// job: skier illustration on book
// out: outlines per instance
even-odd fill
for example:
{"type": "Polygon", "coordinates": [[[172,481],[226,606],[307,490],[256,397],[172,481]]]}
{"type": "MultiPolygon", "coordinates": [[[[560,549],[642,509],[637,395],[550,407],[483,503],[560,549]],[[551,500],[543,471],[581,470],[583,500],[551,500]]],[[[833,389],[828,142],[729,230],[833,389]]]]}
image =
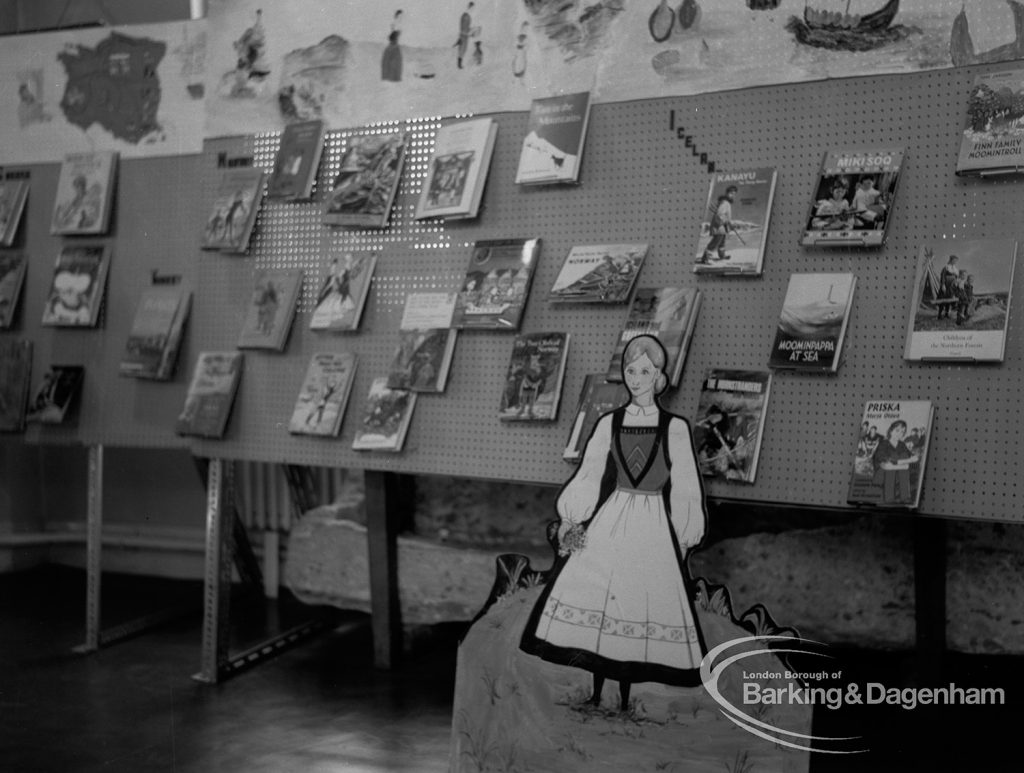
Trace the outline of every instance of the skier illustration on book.
{"type": "Polygon", "coordinates": [[[559,554],[565,558],[557,563],[528,620],[520,645],[522,650],[551,662],[585,669],[593,673],[593,691],[588,703],[599,705],[605,679],[618,681],[621,711],[628,710],[630,687],[636,681],[682,686],[699,685],[699,666],[706,649],[694,608],[686,555],[702,541],[707,521],[702,482],[687,421],[660,408],[657,397],[667,386],[665,347],[653,336],[640,335],[628,342],[623,357],[622,378],[630,393],[630,403],[600,417],[586,445],[580,467],[564,486],[557,500],[559,554]]]}
{"type": "Polygon", "coordinates": [[[323,315],[333,320],[339,320],[354,311],[355,303],[351,296],[351,278],[353,270],[353,257],[351,253],[346,253],[344,267],[341,267],[337,257],[332,258],[330,273],[321,291],[314,314],[323,315]]]}
{"type": "Polygon", "coordinates": [[[319,426],[323,420],[325,411],[331,400],[339,385],[335,379],[331,378],[326,380],[317,394],[313,405],[308,414],[305,421],[306,426],[319,426]]]}

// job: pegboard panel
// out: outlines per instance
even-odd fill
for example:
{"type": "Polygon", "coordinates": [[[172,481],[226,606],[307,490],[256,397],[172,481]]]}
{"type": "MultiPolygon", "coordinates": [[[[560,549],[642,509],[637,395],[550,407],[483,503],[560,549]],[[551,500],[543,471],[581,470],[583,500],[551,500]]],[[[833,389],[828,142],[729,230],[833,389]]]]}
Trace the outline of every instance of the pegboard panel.
{"type": "MultiPolygon", "coordinates": [[[[25,250],[30,262],[14,328],[2,335],[24,337],[33,340],[33,388],[49,364],[82,364],[86,370],[77,419],[64,425],[29,425],[24,438],[27,442],[47,444],[101,444],[141,447],[186,447],[187,443],[173,433],[174,418],[180,410],[187,366],[179,368],[173,382],[153,382],[118,377],[118,368],[142,289],[151,284],[153,270],[162,275],[178,275],[184,287],[192,287],[195,248],[198,242],[192,225],[200,216],[194,192],[198,156],[120,160],[109,233],[98,237],[57,237],[48,233],[60,164],[32,164],[29,199],[15,248],[25,250]],[[54,263],[63,244],[102,242],[110,246],[111,260],[103,306],[96,328],[80,329],[46,327],[39,324],[52,280],[54,263]]],[[[187,333],[180,352],[182,364],[192,357],[187,333]]]]}
{"type": "MultiPolygon", "coordinates": [[[[560,460],[585,373],[604,371],[627,310],[624,306],[549,305],[545,297],[571,245],[638,241],[651,245],[639,284],[699,286],[705,295],[682,383],[664,402],[687,417],[696,409],[702,375],[709,367],[766,368],[787,281],[792,272],[850,271],[859,279],[841,370],[832,376],[776,372],[756,484],[747,486],[713,481],[708,494],[731,499],[843,508],[863,405],[871,398],[932,399],[937,409],[921,513],[1000,520],[1024,519],[1013,477],[1022,460],[1016,392],[1023,370],[1019,270],[1005,363],[994,366],[905,363],[902,354],[919,246],[941,238],[1020,237],[1022,180],[959,180],[953,172],[968,91],[981,68],[963,68],[594,106],[579,186],[519,187],[513,181],[527,115],[503,113],[480,216],[473,221],[417,222],[412,218],[438,119],[426,119],[371,128],[409,131],[412,143],[390,227],[382,231],[333,229],[320,225],[322,189],[332,179],[351,131],[329,132],[318,188],[311,203],[264,202],[248,257],[200,254],[192,351],[234,347],[255,268],[298,265],[307,271],[302,302],[286,353],[248,352],[239,398],[225,440],[192,443],[202,455],[561,484],[573,469],[560,460]],[[355,453],[349,448],[371,379],[386,372],[394,348],[405,295],[410,291],[456,289],[476,239],[540,236],[542,251],[522,326],[523,331],[565,330],[572,335],[559,421],[548,424],[506,425],[496,417],[513,335],[487,331],[461,331],[445,395],[420,395],[404,453],[395,455],[355,453]],[[798,244],[826,149],[897,146],[907,151],[887,242],[883,248],[804,248],[798,244]],[[779,176],[762,277],[730,278],[691,273],[709,179],[701,154],[722,170],[774,164],[779,176]],[[349,350],[360,356],[357,377],[339,439],[294,438],[285,431],[309,358],[318,351],[349,350]],[[329,256],[350,249],[379,249],[378,264],[361,329],[355,334],[323,335],[308,331],[310,311],[329,256]]],[[[256,164],[269,171],[280,135],[214,140],[206,146],[200,169],[204,203],[212,200],[217,152],[253,156],[256,164]]]]}

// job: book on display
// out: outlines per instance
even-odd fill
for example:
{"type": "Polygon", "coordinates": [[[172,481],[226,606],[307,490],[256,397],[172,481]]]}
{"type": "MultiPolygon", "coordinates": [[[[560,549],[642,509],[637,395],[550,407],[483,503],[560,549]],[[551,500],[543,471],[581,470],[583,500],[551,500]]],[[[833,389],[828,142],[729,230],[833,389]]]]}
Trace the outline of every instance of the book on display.
{"type": "Polygon", "coordinates": [[[399,334],[399,341],[389,369],[388,388],[438,393],[444,391],[449,373],[458,331],[450,327],[456,300],[456,293],[432,292],[417,292],[407,294],[399,334]]]}
{"type": "Polygon", "coordinates": [[[573,246],[567,255],[549,293],[549,302],[603,303],[611,304],[628,302],[648,251],[648,244],[603,244],[573,246]]]}
{"type": "Polygon", "coordinates": [[[540,332],[516,335],[501,397],[499,415],[500,420],[510,422],[526,422],[553,421],[557,419],[568,352],[570,334],[563,332],[540,332]]]}
{"type": "Polygon", "coordinates": [[[630,401],[630,394],[624,383],[609,381],[604,373],[586,374],[569,440],[563,452],[563,460],[576,462],[581,460],[587,442],[599,418],[630,401]]]}
{"type": "Polygon", "coordinates": [[[84,367],[77,365],[52,365],[43,373],[40,383],[34,391],[27,410],[26,421],[47,424],[60,424],[65,422],[79,397],[84,380],[84,367]]]}
{"type": "Polygon", "coordinates": [[[331,257],[328,261],[324,278],[310,322],[310,329],[319,331],[348,332],[357,331],[369,292],[377,257],[376,252],[347,252],[331,257]]]}
{"type": "Polygon", "coordinates": [[[219,439],[224,435],[240,380],[244,354],[237,351],[221,351],[217,352],[201,352],[198,356],[182,411],[176,420],[175,431],[180,435],[219,439]]]}
{"type": "Polygon", "coordinates": [[[693,437],[700,471],[703,476],[733,482],[754,483],[759,459],[772,378],[771,372],[727,369],[714,369],[707,372],[702,382],[696,418],[693,424],[693,437]]]}
{"type": "Polygon", "coordinates": [[[590,91],[534,99],[531,104],[526,133],[522,143],[515,182],[521,184],[577,183],[579,179],[581,160],[590,116],[590,91]]]}
{"type": "Polygon", "coordinates": [[[955,168],[956,174],[964,176],[982,176],[1021,173],[1024,169],[1024,64],[1008,64],[1001,70],[977,74],[968,98],[967,111],[955,168]]]}
{"type": "Polygon", "coordinates": [[[475,242],[456,302],[452,323],[453,327],[463,329],[487,329],[515,331],[519,328],[540,250],[540,238],[481,240],[475,242]]]}
{"type": "Polygon", "coordinates": [[[61,166],[57,187],[57,193],[51,220],[51,233],[57,235],[104,235],[109,227],[116,176],[118,154],[113,151],[94,151],[66,155],[61,166]]]}
{"type": "Polygon", "coordinates": [[[323,120],[316,119],[289,123],[282,132],[281,139],[267,187],[267,195],[268,199],[293,200],[305,200],[311,197],[323,149],[326,130],[323,120]]]}
{"type": "Polygon", "coordinates": [[[917,508],[920,502],[934,411],[931,401],[920,400],[879,399],[866,402],[861,422],[847,499],[848,503],[899,508],[917,508]]]}
{"type": "Polygon", "coordinates": [[[340,169],[324,202],[324,224],[339,226],[384,228],[387,224],[399,185],[405,156],[406,137],[403,133],[361,134],[348,138],[340,169]]]}
{"type": "Polygon", "coordinates": [[[791,274],[768,364],[773,368],[835,373],[839,367],[853,301],[856,277],[848,273],[798,273],[791,274]]]}
{"type": "Polygon", "coordinates": [[[19,432],[24,429],[30,385],[33,345],[31,340],[22,340],[4,338],[0,340],[0,432],[19,432]]]}
{"type": "Polygon", "coordinates": [[[314,353],[307,370],[289,424],[289,433],[328,437],[334,437],[338,435],[350,394],[355,373],[357,359],[354,354],[346,352],[314,353]]]}
{"type": "Polygon", "coordinates": [[[497,124],[493,118],[479,118],[445,124],[438,129],[433,150],[416,208],[416,219],[438,217],[453,218],[473,218],[477,216],[495,143],[497,124]]]}
{"type": "Polygon", "coordinates": [[[0,329],[9,329],[12,325],[25,281],[27,270],[27,258],[23,252],[1,252],[0,257],[0,329]]]}
{"type": "Polygon", "coordinates": [[[921,246],[914,294],[910,311],[904,357],[908,360],[940,360],[974,362],[999,362],[1004,360],[1008,327],[1017,245],[1014,239],[951,239],[934,241],[921,246]]]}
{"type": "Polygon", "coordinates": [[[356,450],[367,450],[391,452],[399,452],[403,448],[417,397],[417,393],[408,390],[390,389],[387,385],[387,377],[378,377],[372,381],[361,421],[357,429],[352,448],[356,450]]]}
{"type": "Polygon", "coordinates": [[[109,248],[104,244],[75,244],[64,246],[58,255],[42,318],[42,325],[65,327],[96,327],[105,291],[110,259],[109,248]]]}
{"type": "Polygon", "coordinates": [[[298,299],[301,293],[303,273],[301,269],[286,269],[270,270],[262,269],[255,272],[253,289],[248,303],[243,327],[237,344],[239,348],[266,349],[280,352],[284,349],[295,316],[298,299]]]}
{"type": "Polygon", "coordinates": [[[707,199],[701,218],[701,230],[694,268],[695,273],[758,275],[762,273],[764,255],[778,171],[773,167],[761,167],[752,169],[713,173],[707,199]]]}
{"type": "Polygon", "coordinates": [[[205,223],[200,247],[205,250],[216,250],[228,253],[246,253],[263,196],[265,175],[261,170],[250,167],[231,167],[220,170],[215,196],[205,223]]]}
{"type": "Polygon", "coordinates": [[[5,177],[0,182],[0,246],[10,247],[13,243],[24,211],[28,195],[30,182],[27,177],[5,177]]]}
{"type": "Polygon", "coordinates": [[[677,286],[637,288],[627,318],[617,340],[606,375],[610,381],[622,382],[622,357],[626,346],[632,338],[644,334],[655,336],[665,348],[667,356],[665,371],[672,386],[678,386],[702,299],[702,292],[694,288],[677,286]]]}
{"type": "Polygon", "coordinates": [[[143,291],[138,304],[119,367],[119,373],[125,376],[158,380],[168,380],[173,376],[184,328],[191,306],[191,292],[177,286],[152,286],[143,291]]]}
{"type": "Polygon", "coordinates": [[[804,246],[881,246],[884,242],[891,217],[900,173],[904,160],[903,148],[876,148],[831,150],[824,154],[821,170],[801,240],[804,246]]]}

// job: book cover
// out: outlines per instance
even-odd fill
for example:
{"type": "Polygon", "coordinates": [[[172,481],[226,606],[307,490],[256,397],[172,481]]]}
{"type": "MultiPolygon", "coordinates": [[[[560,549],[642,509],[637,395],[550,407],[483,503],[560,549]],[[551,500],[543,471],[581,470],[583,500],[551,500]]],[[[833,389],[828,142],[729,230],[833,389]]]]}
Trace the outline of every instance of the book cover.
{"type": "Polygon", "coordinates": [[[775,368],[836,372],[839,366],[853,301],[856,277],[847,273],[797,273],[790,276],[768,365],[775,368]]]}
{"type": "Polygon", "coordinates": [[[630,340],[638,335],[647,334],[657,337],[666,350],[667,358],[665,371],[672,386],[678,385],[701,302],[701,292],[695,288],[679,287],[658,287],[654,288],[637,288],[628,315],[615,346],[606,375],[610,381],[622,382],[622,357],[626,346],[630,340]]]}
{"type": "Polygon", "coordinates": [[[804,246],[881,246],[884,242],[895,198],[899,174],[904,158],[904,150],[897,148],[871,148],[867,149],[840,149],[826,152],[801,241],[804,246]]]}
{"type": "Polygon", "coordinates": [[[204,227],[201,248],[207,250],[217,250],[230,253],[244,253],[247,249],[262,200],[265,176],[261,170],[250,167],[230,167],[221,170],[215,195],[204,227]]]}
{"type": "Polygon", "coordinates": [[[61,235],[97,235],[106,233],[109,225],[118,157],[115,151],[95,151],[67,155],[64,159],[60,171],[51,223],[51,233],[61,235]]]}
{"type": "Polygon", "coordinates": [[[317,304],[311,317],[310,329],[339,332],[353,331],[357,329],[366,303],[378,254],[371,252],[355,253],[347,252],[329,259],[325,278],[318,296],[317,304]]]}
{"type": "Polygon", "coordinates": [[[436,217],[471,218],[477,215],[493,151],[497,128],[496,122],[490,118],[479,118],[446,124],[438,129],[433,150],[416,208],[416,219],[436,217]]]}
{"type": "Polygon", "coordinates": [[[0,179],[0,246],[12,246],[26,203],[30,184],[27,178],[12,178],[0,179]]]}
{"type": "Polygon", "coordinates": [[[467,270],[456,303],[452,327],[468,329],[473,328],[508,330],[518,330],[540,249],[540,238],[518,239],[478,240],[474,245],[467,270]]]}
{"type": "Polygon", "coordinates": [[[376,377],[371,384],[363,414],[352,445],[353,450],[371,450],[397,452],[402,451],[416,401],[417,393],[407,390],[393,389],[387,388],[387,377],[376,377]]]}
{"type": "Polygon", "coordinates": [[[441,393],[445,388],[456,341],[457,330],[449,328],[432,328],[434,329],[404,330],[399,331],[399,341],[389,369],[387,384],[391,389],[405,389],[418,392],[441,393]]]}
{"type": "Polygon", "coordinates": [[[1000,361],[1004,359],[1017,245],[1013,239],[981,239],[977,240],[941,240],[921,247],[914,296],[912,300],[904,357],[908,360],[1000,361]]]}
{"type": "Polygon", "coordinates": [[[270,270],[262,269],[255,272],[253,289],[250,296],[242,329],[237,346],[241,348],[266,349],[280,351],[284,349],[295,315],[298,299],[301,292],[303,273],[301,269],[270,270]]]}
{"type": "Polygon", "coordinates": [[[1024,171],[1024,67],[1018,63],[1006,69],[977,75],[968,98],[967,111],[955,169],[956,174],[965,176],[1016,173],[1024,171]]]}
{"type": "Polygon", "coordinates": [[[183,409],[176,421],[175,430],[177,434],[217,439],[223,437],[240,380],[244,354],[237,351],[201,352],[198,356],[186,397],[183,409]]]}
{"type": "Polygon", "coordinates": [[[53,326],[78,327],[94,327],[97,322],[104,294],[109,265],[109,248],[104,244],[64,245],[57,258],[52,281],[42,317],[42,324],[53,326]]]}
{"type": "Polygon", "coordinates": [[[30,383],[33,345],[31,340],[0,339],[0,432],[18,432],[24,430],[30,383]]]}
{"type": "Polygon", "coordinates": [[[307,370],[289,424],[289,433],[330,437],[338,435],[352,387],[357,360],[354,354],[346,352],[314,353],[307,370]]]}
{"type": "Polygon", "coordinates": [[[920,500],[933,416],[932,402],[924,400],[883,400],[872,400],[866,403],[859,433],[847,499],[848,503],[894,507],[917,508],[920,500]]]}
{"type": "Polygon", "coordinates": [[[0,254],[0,329],[8,329],[12,326],[27,271],[27,258],[22,252],[5,252],[0,254]]]}
{"type": "Polygon", "coordinates": [[[73,365],[51,365],[43,374],[42,378],[30,401],[26,417],[26,421],[50,424],[59,424],[65,421],[79,396],[84,380],[84,367],[73,365]]]}
{"type": "Polygon", "coordinates": [[[405,157],[406,136],[402,133],[362,134],[349,137],[339,172],[333,182],[332,188],[325,198],[324,211],[324,223],[330,225],[383,228],[387,225],[395,196],[397,192],[405,157]]]}
{"type": "Polygon", "coordinates": [[[572,246],[549,293],[549,300],[553,302],[567,301],[585,303],[627,303],[648,252],[648,244],[607,244],[601,245],[572,246]]]}
{"type": "Polygon", "coordinates": [[[599,418],[630,401],[630,392],[623,383],[609,381],[603,373],[586,375],[579,399],[576,415],[569,438],[563,453],[563,460],[577,462],[581,460],[587,442],[599,418]]]}
{"type": "Polygon", "coordinates": [[[177,285],[158,285],[144,289],[139,300],[119,367],[119,374],[126,376],[162,380],[169,379],[172,375],[183,325],[190,306],[191,294],[177,285]]]}
{"type": "Polygon", "coordinates": [[[267,195],[269,199],[304,200],[311,197],[324,145],[325,125],[321,119],[291,122],[283,130],[280,143],[267,187],[267,195]]]}
{"type": "Polygon", "coordinates": [[[589,121],[590,107],[590,92],[575,93],[534,99],[531,104],[527,127],[527,133],[523,140],[516,175],[515,182],[521,184],[574,183],[578,182],[583,149],[589,121]]]}
{"type": "Polygon", "coordinates": [[[713,173],[710,183],[707,200],[701,219],[701,230],[694,269],[695,273],[710,273],[758,275],[762,273],[764,255],[778,171],[773,167],[761,167],[752,169],[713,173]]]}
{"type": "Polygon", "coordinates": [[[556,421],[567,359],[570,335],[564,332],[542,332],[516,335],[500,403],[499,419],[503,421],[556,421]]]}
{"type": "Polygon", "coordinates": [[[693,431],[698,463],[702,475],[729,481],[754,483],[756,474],[771,383],[771,372],[713,369],[708,372],[703,381],[693,431]]]}

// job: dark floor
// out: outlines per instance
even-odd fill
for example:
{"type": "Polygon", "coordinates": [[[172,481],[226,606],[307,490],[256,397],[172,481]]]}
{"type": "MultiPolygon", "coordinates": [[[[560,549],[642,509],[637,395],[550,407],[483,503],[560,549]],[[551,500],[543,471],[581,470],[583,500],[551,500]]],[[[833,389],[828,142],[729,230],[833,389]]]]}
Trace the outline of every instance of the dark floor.
{"type": "MultiPolygon", "coordinates": [[[[368,625],[354,633],[327,632],[214,687],[192,680],[200,665],[202,585],[103,575],[103,613],[105,627],[173,601],[195,598],[197,614],[83,657],[70,651],[84,640],[85,575],[77,570],[47,568],[0,577],[0,772],[151,773],[195,771],[225,773],[447,771],[456,631],[439,629],[414,641],[403,666],[390,672],[374,670],[368,625]]],[[[237,602],[233,619],[248,619],[245,631],[233,630],[233,652],[250,646],[268,622],[263,610],[237,602]]]]}
{"type": "MultiPolygon", "coordinates": [[[[368,625],[346,633],[359,615],[349,615],[346,623],[214,687],[190,679],[199,669],[201,630],[201,584],[103,575],[104,624],[109,626],[175,601],[194,600],[197,613],[86,656],[71,654],[84,637],[84,572],[49,567],[0,577],[0,772],[149,773],[197,771],[223,773],[371,773],[397,771],[420,773],[447,770],[455,653],[462,626],[437,627],[420,632],[408,645],[403,664],[389,672],[374,670],[368,625]]],[[[947,656],[937,669],[928,672],[912,654],[831,650],[844,681],[900,687],[921,686],[1001,687],[1007,701],[1001,706],[846,706],[836,711],[816,707],[814,735],[861,737],[850,745],[832,744],[833,748],[867,748],[867,754],[811,754],[810,773],[866,771],[1005,771],[1021,769],[1016,737],[1024,723],[1024,671],[1021,658],[947,656]]],[[[233,652],[246,647],[271,627],[286,625],[296,608],[285,604],[270,615],[264,601],[234,604],[233,652]]]]}

